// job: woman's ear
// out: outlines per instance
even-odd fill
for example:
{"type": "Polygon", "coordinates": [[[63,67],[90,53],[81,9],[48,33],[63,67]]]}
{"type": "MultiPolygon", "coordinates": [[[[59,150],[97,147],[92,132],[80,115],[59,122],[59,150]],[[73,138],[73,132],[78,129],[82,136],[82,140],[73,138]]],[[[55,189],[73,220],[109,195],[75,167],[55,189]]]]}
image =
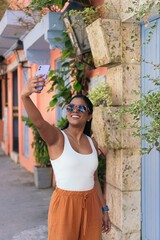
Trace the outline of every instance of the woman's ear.
{"type": "Polygon", "coordinates": [[[88,118],[87,122],[88,122],[92,119],[92,115],[90,114],[89,113],[88,118]]]}

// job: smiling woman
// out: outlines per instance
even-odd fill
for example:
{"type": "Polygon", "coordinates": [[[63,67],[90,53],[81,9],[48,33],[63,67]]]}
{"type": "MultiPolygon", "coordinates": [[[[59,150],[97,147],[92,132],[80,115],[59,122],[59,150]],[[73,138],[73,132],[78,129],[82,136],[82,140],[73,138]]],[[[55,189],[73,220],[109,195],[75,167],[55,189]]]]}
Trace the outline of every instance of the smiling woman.
{"type": "Polygon", "coordinates": [[[41,83],[42,79],[42,75],[29,79],[24,87],[21,94],[24,105],[30,119],[34,124],[47,145],[51,161],[52,166],[54,170],[56,181],[56,188],[52,196],[49,209],[48,218],[48,240],[63,240],[65,235],[65,240],[85,240],[101,240],[101,231],[108,233],[111,229],[111,225],[108,213],[108,207],[106,207],[97,175],[98,160],[97,151],[97,144],[94,139],[91,139],[91,126],[93,106],[89,99],[83,95],[77,95],[72,98],[67,106],[67,117],[68,121],[66,126],[61,130],[45,121],[37,108],[32,101],[30,97],[31,93],[40,93],[41,91],[36,89],[39,85],[44,87],[44,83],[41,83]]]}
{"type": "MultiPolygon", "coordinates": [[[[68,113],[67,116],[67,120],[69,116],[69,112],[73,113],[72,114],[72,118],[74,118],[74,116],[82,117],[80,114],[78,116],[78,113],[85,113],[87,112],[89,117],[85,122],[85,127],[83,133],[90,137],[91,135],[91,124],[92,120],[93,106],[90,100],[84,95],[78,94],[80,95],[75,95],[70,101],[68,105],[66,107],[68,113]],[[77,106],[76,104],[77,102],[77,106]]],[[[66,124],[67,125],[63,127],[63,130],[69,127],[69,119],[66,124]]]]}

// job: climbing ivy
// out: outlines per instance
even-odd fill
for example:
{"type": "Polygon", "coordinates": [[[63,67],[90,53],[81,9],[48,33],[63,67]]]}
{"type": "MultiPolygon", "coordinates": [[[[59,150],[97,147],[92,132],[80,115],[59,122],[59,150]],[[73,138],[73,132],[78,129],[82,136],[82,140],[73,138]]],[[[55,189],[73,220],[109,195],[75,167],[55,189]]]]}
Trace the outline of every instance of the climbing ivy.
{"type": "MultiPolygon", "coordinates": [[[[78,16],[77,20],[78,19],[83,19],[83,26],[80,27],[86,27],[95,21],[99,18],[104,18],[105,16],[106,10],[110,8],[111,7],[107,2],[102,5],[100,5],[96,7],[91,6],[87,7],[85,7],[83,11],[74,10],[70,10],[69,13],[70,16],[75,15],[73,16],[78,16]]],[[[81,23],[82,22],[78,21],[75,24],[74,23],[75,27],[81,23]]]]}
{"type": "MultiPolygon", "coordinates": [[[[39,14],[39,21],[41,20],[42,16],[44,16],[48,11],[53,12],[59,12],[63,9],[65,5],[68,1],[69,0],[32,0],[30,4],[26,7],[25,6],[25,11],[30,14],[33,12],[38,12],[39,14]]],[[[90,4],[89,0],[79,0],[77,1],[88,5],[90,4]]]]}
{"type": "Polygon", "coordinates": [[[108,84],[104,82],[101,82],[99,83],[93,88],[88,92],[88,96],[91,101],[94,107],[95,106],[103,106],[108,107],[108,112],[110,112],[110,110],[109,109],[112,103],[111,94],[111,89],[108,85],[108,84]]]}
{"type": "MultiPolygon", "coordinates": [[[[148,27],[149,23],[149,19],[151,16],[151,11],[155,8],[157,8],[158,14],[160,14],[160,1],[152,1],[146,0],[144,4],[139,4],[139,1],[135,0],[130,3],[132,3],[132,7],[128,7],[126,13],[133,13],[135,17],[136,15],[134,22],[133,20],[133,24],[142,22],[143,20],[145,24],[145,27],[148,27]]],[[[156,21],[154,21],[150,27],[150,32],[149,30],[147,38],[145,42],[143,42],[144,45],[148,44],[151,40],[151,38],[153,34],[153,32],[156,27],[156,21]]],[[[135,46],[135,42],[138,40],[137,35],[133,29],[131,36],[131,40],[133,44],[133,48],[135,46]]]]}
{"type": "MultiPolygon", "coordinates": [[[[142,97],[138,100],[133,101],[133,102],[128,109],[122,109],[118,112],[121,114],[128,112],[132,117],[133,119],[133,124],[130,125],[131,128],[134,129],[133,134],[133,136],[140,136],[142,141],[143,140],[147,143],[145,148],[144,146],[140,151],[142,155],[145,154],[149,154],[151,150],[152,150],[155,146],[158,151],[160,151],[160,91],[158,90],[160,86],[160,64],[154,64],[151,62],[147,62],[143,59],[142,61],[153,66],[155,71],[158,71],[157,77],[155,78],[150,75],[147,75],[143,77],[143,81],[147,79],[153,82],[153,89],[151,89],[145,94],[141,93],[141,91],[137,91],[136,94],[141,96],[139,97],[142,97]],[[140,124],[141,118],[144,117],[149,120],[144,124],[140,124]]],[[[121,127],[122,129],[127,128],[125,124],[121,127]]]]}
{"type": "Polygon", "coordinates": [[[0,21],[3,16],[5,12],[8,7],[9,4],[7,0],[1,0],[0,3],[1,4],[0,11],[0,21]]]}
{"type": "MultiPolygon", "coordinates": [[[[151,61],[152,62],[148,62],[142,58],[137,62],[143,62],[146,64],[150,64],[153,66],[154,70],[158,72],[158,77],[153,77],[150,75],[143,76],[142,81],[148,80],[153,82],[154,87],[144,94],[140,91],[136,92],[137,95],[140,94],[141,99],[134,101],[133,102],[128,109],[121,109],[120,114],[127,112],[133,117],[134,122],[130,127],[134,129],[133,136],[141,136],[141,139],[147,143],[145,148],[141,148],[140,152],[143,154],[149,154],[151,150],[155,147],[160,151],[160,91],[158,90],[160,85],[160,64],[155,64],[151,61]],[[140,120],[144,117],[149,120],[143,125],[140,124],[140,120]]],[[[132,7],[128,8],[127,12],[132,12],[136,16],[135,20],[132,24],[139,23],[144,21],[145,27],[149,27],[148,35],[146,41],[141,44],[145,45],[149,44],[153,35],[154,30],[157,26],[156,21],[152,22],[152,24],[149,24],[149,19],[151,16],[151,12],[155,7],[160,15],[160,1],[151,1],[147,0],[144,4],[139,5],[139,1],[132,1],[132,7]]],[[[134,47],[137,40],[138,40],[137,35],[133,29],[131,39],[134,47]]],[[[125,124],[120,128],[126,128],[125,124]]]]}
{"type": "Polygon", "coordinates": [[[37,163],[42,167],[46,167],[50,166],[50,159],[46,142],[42,139],[37,129],[30,119],[27,117],[22,116],[22,121],[24,121],[26,126],[29,126],[27,127],[32,128],[33,138],[32,144],[31,145],[34,150],[34,155],[37,163]]]}
{"type": "Polygon", "coordinates": [[[76,57],[75,53],[67,33],[65,30],[62,34],[63,39],[57,38],[55,38],[55,40],[63,42],[64,48],[61,52],[60,62],[61,68],[62,69],[59,69],[51,70],[48,76],[50,79],[51,86],[48,92],[52,92],[52,94],[55,88],[57,90],[55,95],[54,93],[50,102],[50,107],[48,110],[53,107],[57,104],[61,107],[63,108],[67,102],[69,102],[73,95],[73,94],[78,93],[86,93],[88,90],[88,84],[90,81],[90,79],[86,77],[85,73],[88,68],[88,63],[89,65],[92,61],[92,57],[91,53],[86,53],[84,57],[85,61],[85,63],[81,61],[80,57],[76,57]]]}

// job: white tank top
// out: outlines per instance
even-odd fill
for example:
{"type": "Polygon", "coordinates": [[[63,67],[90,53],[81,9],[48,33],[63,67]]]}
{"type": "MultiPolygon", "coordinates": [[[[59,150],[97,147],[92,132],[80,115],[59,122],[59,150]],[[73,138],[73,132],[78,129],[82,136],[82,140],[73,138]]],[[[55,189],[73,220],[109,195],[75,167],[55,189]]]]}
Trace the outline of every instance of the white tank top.
{"type": "Polygon", "coordinates": [[[60,157],[54,160],[50,160],[54,171],[56,182],[57,187],[64,190],[75,191],[86,191],[92,189],[94,186],[94,174],[98,166],[98,159],[97,152],[95,148],[91,138],[86,135],[88,139],[92,149],[92,153],[90,154],[81,154],[77,152],[72,148],[68,138],[66,134],[62,131],[62,132],[64,136],[64,147],[63,152],[60,157]]]}

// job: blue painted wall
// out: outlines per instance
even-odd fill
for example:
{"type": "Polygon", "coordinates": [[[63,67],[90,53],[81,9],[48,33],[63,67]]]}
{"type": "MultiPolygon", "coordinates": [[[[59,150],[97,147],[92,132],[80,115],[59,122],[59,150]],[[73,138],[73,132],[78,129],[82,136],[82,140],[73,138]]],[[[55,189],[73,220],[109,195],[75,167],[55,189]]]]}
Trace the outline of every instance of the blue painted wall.
{"type": "MultiPolygon", "coordinates": [[[[142,240],[160,240],[160,152],[153,148],[149,155],[144,155],[142,158],[142,203],[141,201],[142,207],[142,240]]],[[[160,63],[160,18],[157,17],[150,21],[150,25],[146,28],[143,24],[141,28],[142,38],[142,45],[141,54],[144,59],[149,62],[153,61],[152,62],[156,64],[160,63]],[[154,23],[155,20],[157,22],[157,26],[153,33],[153,36],[150,43],[145,46],[143,44],[146,40],[151,27],[154,23]]],[[[159,74],[159,72],[154,70],[153,65],[144,63],[142,63],[141,68],[141,88],[143,93],[145,93],[149,90],[154,88],[155,92],[158,88],[156,89],[152,82],[147,79],[145,79],[142,77],[148,74],[153,77],[157,77],[159,74]]],[[[148,122],[150,118],[142,117],[142,125],[148,122]]],[[[142,147],[146,147],[148,145],[142,140],[142,147]]],[[[159,89],[160,91],[160,86],[159,89]]]]}

